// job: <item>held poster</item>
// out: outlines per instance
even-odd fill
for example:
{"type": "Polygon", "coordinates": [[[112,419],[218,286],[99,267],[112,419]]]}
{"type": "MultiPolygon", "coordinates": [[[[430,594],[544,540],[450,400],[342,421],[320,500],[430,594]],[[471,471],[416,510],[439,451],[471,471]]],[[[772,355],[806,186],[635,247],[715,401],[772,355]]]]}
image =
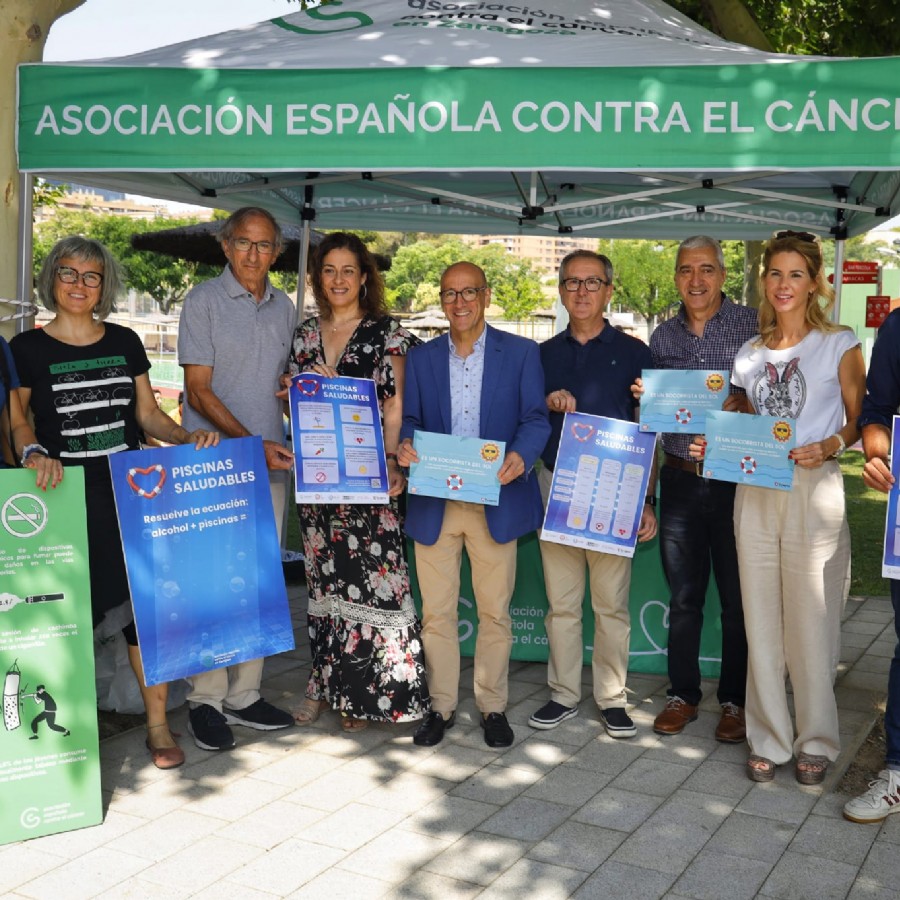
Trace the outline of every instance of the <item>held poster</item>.
{"type": "Polygon", "coordinates": [[[628,557],[633,557],[654,454],[656,434],[641,433],[637,423],[578,413],[566,413],[541,536],[542,540],[628,557]]]}
{"type": "Polygon", "coordinates": [[[707,445],[703,466],[703,477],[735,483],[786,491],[792,490],[794,463],[788,456],[796,443],[796,424],[793,419],[711,410],[707,415],[706,431],[707,445]]]}
{"type": "Polygon", "coordinates": [[[83,471],[71,466],[57,489],[37,490],[32,470],[5,470],[0,473],[0,674],[3,678],[3,728],[0,732],[0,794],[2,801],[0,844],[96,825],[102,821],[102,810],[91,610],[83,471]]]}
{"type": "Polygon", "coordinates": [[[109,459],[128,576],[147,685],[153,685],[295,648],[263,448],[260,437],[223,440],[218,447],[199,450],[187,445],[113,454],[109,459]]]}
{"type": "Polygon", "coordinates": [[[883,578],[900,579],[900,446],[897,442],[900,438],[900,416],[894,416],[892,424],[892,437],[891,472],[895,479],[894,484],[889,492],[886,513],[882,573],[883,578]]]}
{"type": "Polygon", "coordinates": [[[670,370],[642,370],[644,391],[640,405],[640,430],[644,432],[702,434],[705,430],[705,415],[708,410],[720,410],[728,394],[729,373],[724,371],[670,370]]]}
{"type": "Polygon", "coordinates": [[[294,376],[289,392],[290,412],[295,463],[295,498],[298,503],[331,504],[360,503],[380,504],[389,502],[387,469],[376,386],[374,380],[343,377],[327,378],[311,371],[294,376]]]}
{"type": "Polygon", "coordinates": [[[410,466],[408,489],[410,494],[418,494],[486,505],[498,505],[501,485],[497,477],[505,456],[505,442],[419,431],[414,432],[414,446],[420,461],[410,466]]]}

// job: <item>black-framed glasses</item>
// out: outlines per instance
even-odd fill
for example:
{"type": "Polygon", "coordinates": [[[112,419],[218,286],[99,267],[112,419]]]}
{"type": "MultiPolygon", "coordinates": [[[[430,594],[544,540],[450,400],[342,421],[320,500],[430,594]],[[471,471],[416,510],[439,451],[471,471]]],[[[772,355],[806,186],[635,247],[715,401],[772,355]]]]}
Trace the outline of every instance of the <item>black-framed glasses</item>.
{"type": "Polygon", "coordinates": [[[818,236],[809,232],[801,231],[786,230],[775,233],[775,239],[795,238],[794,239],[806,242],[817,243],[819,239],[818,236]]]}
{"type": "Polygon", "coordinates": [[[561,279],[560,283],[568,292],[577,292],[583,284],[587,292],[596,292],[603,286],[609,286],[611,282],[595,276],[593,276],[583,279],[573,277],[561,279]]]}
{"type": "Polygon", "coordinates": [[[254,246],[260,255],[270,255],[275,252],[276,246],[273,242],[265,240],[259,241],[252,241],[246,238],[231,238],[231,243],[234,248],[242,252],[248,252],[254,246]]]}
{"type": "Polygon", "coordinates": [[[459,290],[448,289],[440,292],[439,296],[442,304],[449,306],[454,304],[458,299],[462,299],[466,303],[473,303],[477,298],[479,293],[487,289],[487,285],[477,288],[473,287],[469,287],[459,290]]]}
{"type": "Polygon", "coordinates": [[[72,267],[64,266],[59,266],[56,271],[58,279],[62,282],[68,284],[76,284],[80,279],[86,288],[96,288],[100,286],[103,280],[103,274],[98,272],[92,271],[80,272],[72,267]]]}

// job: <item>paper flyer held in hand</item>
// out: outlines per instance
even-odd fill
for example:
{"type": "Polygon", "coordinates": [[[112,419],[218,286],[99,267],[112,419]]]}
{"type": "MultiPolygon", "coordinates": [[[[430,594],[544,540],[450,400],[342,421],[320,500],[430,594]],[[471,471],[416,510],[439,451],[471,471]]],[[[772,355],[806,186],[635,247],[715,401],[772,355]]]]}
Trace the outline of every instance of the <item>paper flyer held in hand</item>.
{"type": "Polygon", "coordinates": [[[705,418],[707,410],[720,410],[728,394],[729,382],[729,373],[724,371],[667,369],[663,370],[642,370],[642,379],[644,390],[640,405],[640,428],[641,432],[703,434],[705,429],[705,418]]]}
{"type": "Polygon", "coordinates": [[[505,442],[421,431],[415,431],[413,443],[420,460],[410,466],[408,489],[410,493],[494,506],[498,505],[501,485],[497,475],[505,457],[505,442]]]}
{"type": "Polygon", "coordinates": [[[702,469],[704,477],[730,482],[786,491],[792,490],[794,464],[788,455],[796,443],[796,424],[793,419],[719,411],[709,411],[706,418],[706,431],[707,447],[702,469]]]}
{"type": "Polygon", "coordinates": [[[289,393],[293,447],[295,455],[295,494],[297,503],[330,504],[359,503],[381,504],[389,502],[387,470],[376,384],[373,380],[346,377],[330,378],[311,372],[305,372],[293,377],[289,393]]]}
{"type": "Polygon", "coordinates": [[[895,480],[887,498],[887,502],[882,570],[883,578],[900,579],[900,450],[900,446],[897,442],[900,438],[900,416],[894,416],[892,424],[892,437],[891,472],[895,480]]]}
{"type": "Polygon", "coordinates": [[[654,455],[656,434],[641,432],[637,423],[578,413],[566,413],[541,536],[542,540],[628,557],[633,557],[654,455]]]}

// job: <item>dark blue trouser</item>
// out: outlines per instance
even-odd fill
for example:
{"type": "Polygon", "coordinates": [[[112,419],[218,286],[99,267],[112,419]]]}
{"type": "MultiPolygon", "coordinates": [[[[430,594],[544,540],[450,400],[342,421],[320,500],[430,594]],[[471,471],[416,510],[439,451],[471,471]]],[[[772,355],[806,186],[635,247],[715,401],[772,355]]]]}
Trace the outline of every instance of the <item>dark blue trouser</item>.
{"type": "Polygon", "coordinates": [[[730,702],[742,707],[744,703],[747,671],[747,650],[733,522],[735,484],[704,479],[690,472],[663,465],[660,471],[660,546],[663,568],[670,590],[668,652],[669,696],[676,695],[693,706],[701,700],[699,658],[704,605],[711,569],[715,576],[721,603],[722,647],[721,671],[717,695],[720,703],[730,702]]]}
{"type": "Polygon", "coordinates": [[[900,769],[900,580],[890,579],[891,598],[894,614],[894,626],[898,641],[890,666],[888,684],[888,693],[884,723],[886,738],[886,762],[889,767],[895,769],[900,769]]]}

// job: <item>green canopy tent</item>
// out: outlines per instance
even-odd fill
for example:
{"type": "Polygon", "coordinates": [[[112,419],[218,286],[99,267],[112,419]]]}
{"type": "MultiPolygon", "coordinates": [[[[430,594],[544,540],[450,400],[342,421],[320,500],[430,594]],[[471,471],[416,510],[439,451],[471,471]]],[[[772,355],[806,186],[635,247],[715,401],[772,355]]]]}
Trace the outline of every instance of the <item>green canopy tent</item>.
{"type": "MultiPolygon", "coordinates": [[[[40,64],[20,66],[17,146],[21,171],[171,200],[232,209],[248,204],[263,205],[282,221],[318,227],[409,231],[677,238],[701,232],[725,239],[759,239],[780,228],[802,229],[837,239],[838,259],[844,238],[867,231],[900,210],[900,58],[833,60],[771,55],[720,40],[657,0],[555,0],[535,6],[485,0],[345,0],[250,27],[125,58],[78,64],[40,64]]],[[[633,620],[647,640],[632,647],[632,659],[646,655],[651,671],[664,651],[665,602],[653,599],[634,610],[633,620]]],[[[537,652],[545,652],[529,628],[527,613],[517,637],[537,652]]]]}

